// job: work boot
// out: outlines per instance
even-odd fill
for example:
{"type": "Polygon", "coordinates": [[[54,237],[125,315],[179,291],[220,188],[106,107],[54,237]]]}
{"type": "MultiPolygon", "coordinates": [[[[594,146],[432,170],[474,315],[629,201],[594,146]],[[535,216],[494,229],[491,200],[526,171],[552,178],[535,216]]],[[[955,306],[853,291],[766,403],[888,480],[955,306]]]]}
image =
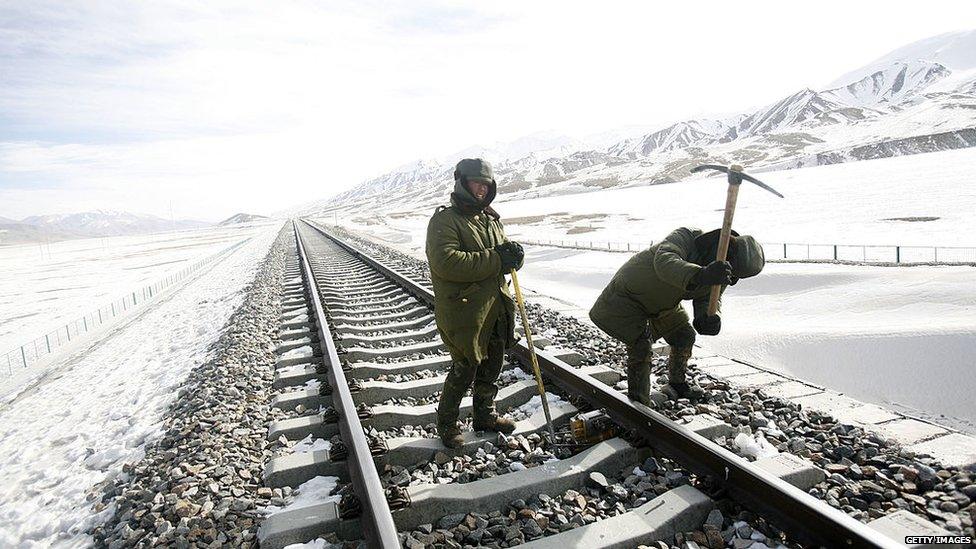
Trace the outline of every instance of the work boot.
{"type": "Polygon", "coordinates": [[[456,424],[452,426],[438,426],[438,432],[444,446],[450,449],[462,449],[464,442],[460,430],[456,424]]]}
{"type": "Polygon", "coordinates": [[[475,420],[473,423],[473,429],[476,431],[483,431],[498,432],[506,434],[510,434],[515,430],[516,426],[514,421],[506,417],[496,415],[492,415],[486,420],[475,420]]]}
{"type": "Polygon", "coordinates": [[[627,364],[628,378],[627,382],[628,386],[627,393],[629,399],[643,404],[647,406],[651,406],[650,393],[650,366],[647,362],[640,364],[627,364]]]}
{"type": "Polygon", "coordinates": [[[651,344],[649,331],[646,331],[634,345],[627,345],[627,360],[626,364],[627,376],[627,393],[629,399],[651,407],[650,394],[650,378],[651,344]]]}
{"type": "Polygon", "coordinates": [[[688,362],[692,355],[693,347],[681,347],[671,346],[668,362],[668,374],[669,384],[682,384],[686,383],[686,378],[688,362]]]}
{"type": "Polygon", "coordinates": [[[668,363],[668,371],[669,383],[662,388],[662,392],[667,395],[673,400],[680,398],[687,398],[693,401],[699,400],[705,396],[704,390],[696,384],[689,384],[686,379],[688,362],[692,355],[693,347],[676,346],[672,345],[670,352],[668,363]]]}

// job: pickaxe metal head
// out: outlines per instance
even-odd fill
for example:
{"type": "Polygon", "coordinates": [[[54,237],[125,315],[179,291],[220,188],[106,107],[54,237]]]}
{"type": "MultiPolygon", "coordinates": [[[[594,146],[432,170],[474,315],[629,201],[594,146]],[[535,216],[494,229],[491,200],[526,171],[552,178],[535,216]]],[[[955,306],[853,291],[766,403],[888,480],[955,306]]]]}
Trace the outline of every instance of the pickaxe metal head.
{"type": "Polygon", "coordinates": [[[714,165],[707,164],[705,165],[700,165],[691,169],[692,174],[706,170],[716,170],[727,174],[729,185],[740,185],[743,180],[749,181],[781,198],[784,198],[782,194],[750,175],[744,172],[742,167],[734,164],[730,166],[714,165]]]}

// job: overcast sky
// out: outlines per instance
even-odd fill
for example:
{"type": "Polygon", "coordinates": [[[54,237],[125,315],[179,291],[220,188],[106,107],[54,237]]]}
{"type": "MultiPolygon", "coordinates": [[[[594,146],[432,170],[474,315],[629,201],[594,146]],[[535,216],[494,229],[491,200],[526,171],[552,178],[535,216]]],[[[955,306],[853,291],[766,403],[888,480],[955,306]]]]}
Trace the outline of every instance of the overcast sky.
{"type": "Polygon", "coordinates": [[[961,28],[976,21],[976,2],[823,1],[804,5],[779,1],[719,2],[494,2],[490,3],[333,1],[323,2],[248,1],[60,2],[7,1],[0,4],[0,216],[12,218],[104,208],[214,221],[239,211],[263,214],[330,195],[414,159],[441,156],[474,144],[511,140],[536,131],[554,130],[577,136],[628,125],[656,124],[696,115],[734,112],[768,103],[805,87],[815,88],[908,42],[961,28]]]}

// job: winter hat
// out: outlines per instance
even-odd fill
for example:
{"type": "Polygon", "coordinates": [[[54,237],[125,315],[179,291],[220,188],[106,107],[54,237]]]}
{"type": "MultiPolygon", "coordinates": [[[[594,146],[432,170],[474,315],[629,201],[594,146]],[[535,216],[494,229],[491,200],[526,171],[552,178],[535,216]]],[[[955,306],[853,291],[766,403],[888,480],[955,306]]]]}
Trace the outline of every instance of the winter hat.
{"type": "Polygon", "coordinates": [[[487,182],[494,182],[493,170],[490,165],[482,159],[478,158],[470,159],[462,159],[456,166],[454,177],[456,181],[461,179],[470,180],[481,180],[487,182]]]}
{"type": "Polygon", "coordinates": [[[738,236],[733,238],[731,245],[734,249],[731,262],[733,269],[733,274],[739,278],[747,278],[755,276],[761,272],[765,264],[764,252],[760,243],[753,237],[749,235],[738,236]]]}

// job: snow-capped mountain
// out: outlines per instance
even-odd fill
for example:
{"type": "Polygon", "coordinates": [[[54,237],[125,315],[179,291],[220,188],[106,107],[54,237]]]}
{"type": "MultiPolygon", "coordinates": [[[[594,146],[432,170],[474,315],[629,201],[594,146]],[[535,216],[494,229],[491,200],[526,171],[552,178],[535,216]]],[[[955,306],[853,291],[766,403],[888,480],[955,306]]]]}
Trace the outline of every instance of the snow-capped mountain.
{"type": "Polygon", "coordinates": [[[966,81],[962,82],[954,91],[955,93],[966,94],[971,94],[976,93],[976,78],[966,81]]]}
{"type": "Polygon", "coordinates": [[[457,158],[472,158],[479,157],[495,163],[518,160],[528,156],[535,156],[541,159],[563,156],[589,148],[589,144],[582,140],[554,132],[537,132],[517,139],[510,142],[498,142],[485,146],[473,146],[456,152],[439,159],[441,163],[453,166],[457,158]]]}
{"type": "Polygon", "coordinates": [[[66,234],[48,230],[18,222],[18,221],[5,218],[0,218],[0,246],[38,242],[42,242],[62,240],[73,238],[74,235],[66,234]]]}
{"type": "Polygon", "coordinates": [[[970,30],[943,34],[921,40],[897,49],[867,64],[841,76],[828,85],[828,89],[836,89],[861,80],[868,76],[898,64],[912,65],[921,61],[942,66],[958,77],[963,77],[971,71],[976,70],[976,30],[970,30]]]}
{"type": "Polygon", "coordinates": [[[87,212],[31,216],[18,221],[0,222],[0,229],[5,231],[0,242],[6,244],[42,241],[51,241],[75,238],[129,235],[204,227],[210,225],[203,222],[188,220],[169,220],[150,215],[108,210],[95,210],[87,212]]]}
{"type": "Polygon", "coordinates": [[[263,221],[271,218],[256,214],[238,213],[218,223],[217,225],[225,226],[250,223],[258,221],[263,221]]]}
{"type": "Polygon", "coordinates": [[[611,147],[619,143],[630,140],[638,139],[647,134],[658,130],[660,125],[637,124],[600,131],[583,136],[581,140],[590,145],[590,150],[607,150],[611,147]]]}
{"type": "Polygon", "coordinates": [[[680,149],[688,146],[705,144],[717,141],[723,137],[732,129],[727,121],[702,119],[696,120],[682,121],[638,138],[624,140],[609,147],[608,153],[625,157],[646,156],[654,152],[662,152],[680,149]]]}
{"type": "Polygon", "coordinates": [[[895,61],[858,80],[844,86],[825,91],[824,95],[839,104],[854,105],[868,107],[884,104],[895,104],[918,93],[950,75],[951,71],[939,63],[916,60],[911,62],[895,61]]]}
{"type": "Polygon", "coordinates": [[[696,119],[679,121],[636,136],[631,135],[606,147],[580,147],[577,142],[543,134],[521,140],[519,146],[473,147],[436,161],[421,161],[364,182],[352,190],[290,212],[305,215],[336,211],[376,215],[383,211],[407,214],[445,203],[453,184],[451,175],[454,163],[460,157],[481,156],[493,161],[501,199],[585,192],[602,188],[668,183],[690,176],[690,168],[702,162],[738,163],[756,171],[817,165],[976,146],[976,31],[943,35],[909,45],[852,72],[823,90],[802,89],[762,108],[721,119],[696,119]],[[549,145],[566,147],[567,152],[555,155],[549,145]]]}
{"type": "Polygon", "coordinates": [[[809,89],[804,89],[747,116],[735,127],[735,131],[728,136],[732,139],[770,133],[792,127],[804,122],[811,121],[823,116],[828,113],[841,111],[845,105],[832,100],[824,95],[809,89]]]}

